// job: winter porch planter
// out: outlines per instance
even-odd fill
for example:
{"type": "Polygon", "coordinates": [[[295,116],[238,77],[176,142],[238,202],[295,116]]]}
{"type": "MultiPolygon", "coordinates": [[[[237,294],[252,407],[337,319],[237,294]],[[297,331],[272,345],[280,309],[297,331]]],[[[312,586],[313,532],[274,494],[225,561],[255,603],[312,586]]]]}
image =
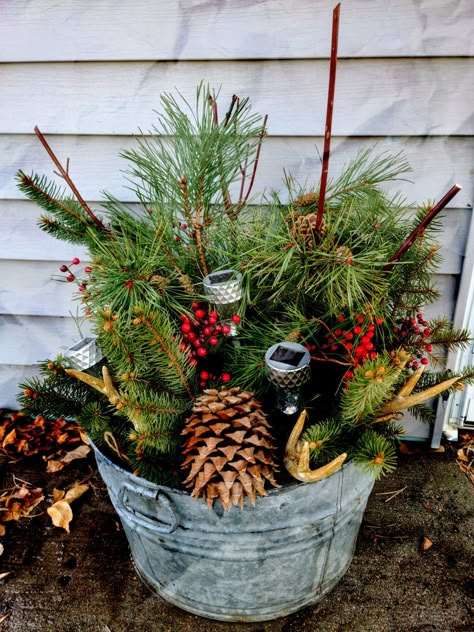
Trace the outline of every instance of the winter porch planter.
{"type": "Polygon", "coordinates": [[[359,154],[334,181],[327,181],[335,68],[334,44],[321,184],[307,190],[288,178],[287,198],[271,195],[258,204],[249,204],[267,121],[253,114],[247,101],[234,97],[225,112],[219,110],[214,93],[201,84],[193,107],[173,95],[163,95],[160,127],[138,141],[137,149],[123,153],[129,161],[139,209],[130,209],[109,194],[103,204],[103,216],[89,207],[38,128],[36,132],[74,196],[70,197],[42,177],[19,172],[19,187],[45,210],[39,225],[54,236],[87,247],[90,263],[81,270],[78,258],[60,267],[77,290],[104,360],[74,369],[74,352],[43,363],[43,378],[23,384],[22,404],[28,411],[76,417],[94,441],[99,467],[124,525],[138,572],[153,589],[170,601],[199,614],[226,620],[263,620],[281,616],[319,599],[346,571],[374,478],[394,468],[403,409],[430,418],[426,400],[474,378],[472,369],[457,375],[424,370],[439,361],[435,351],[462,345],[470,339],[466,331],[454,331],[446,319],[427,320],[420,308],[437,297],[430,278],[437,263],[434,218],[459,189],[456,185],[433,207],[421,207],[413,217],[406,202],[380,188],[409,169],[402,156],[359,154]]]}

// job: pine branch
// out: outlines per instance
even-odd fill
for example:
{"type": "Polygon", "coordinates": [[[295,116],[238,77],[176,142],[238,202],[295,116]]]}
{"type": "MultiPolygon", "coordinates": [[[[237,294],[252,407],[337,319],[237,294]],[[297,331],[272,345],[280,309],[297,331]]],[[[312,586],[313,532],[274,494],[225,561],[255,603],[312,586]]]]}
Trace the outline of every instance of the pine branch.
{"type": "Polygon", "coordinates": [[[84,210],[97,227],[104,233],[108,234],[109,232],[102,223],[95,215],[84,200],[71,179],[68,172],[68,168],[64,169],[44,137],[37,126],[35,126],[34,130],[40,141],[46,150],[48,154],[59,171],[61,176],[66,182],[73,193],[84,210]]]}

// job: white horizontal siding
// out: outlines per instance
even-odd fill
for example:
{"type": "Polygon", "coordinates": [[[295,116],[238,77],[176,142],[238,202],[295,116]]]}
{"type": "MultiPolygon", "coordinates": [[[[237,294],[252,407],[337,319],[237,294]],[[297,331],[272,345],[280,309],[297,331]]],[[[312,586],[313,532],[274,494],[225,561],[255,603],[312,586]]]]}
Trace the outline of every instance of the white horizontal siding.
{"type": "MultiPolygon", "coordinates": [[[[317,182],[321,173],[317,149],[322,150],[333,0],[246,0],[240,3],[217,0],[65,0],[19,0],[1,3],[0,40],[0,171],[0,404],[14,406],[17,381],[32,373],[35,361],[58,353],[79,338],[73,317],[80,304],[70,301],[74,286],[52,279],[60,264],[85,255],[82,249],[53,239],[35,227],[40,210],[24,199],[13,179],[18,168],[50,175],[54,168],[32,129],[38,124],[62,162],[71,157],[70,172],[81,193],[88,201],[99,201],[105,188],[127,203],[136,201],[124,182],[125,162],[117,156],[121,149],[133,146],[133,134],[151,127],[161,92],[177,89],[193,100],[195,87],[202,79],[221,91],[222,110],[233,93],[250,97],[254,110],[269,115],[269,137],[265,139],[255,193],[268,189],[283,191],[283,167],[301,182],[317,182]]],[[[341,7],[339,54],[330,173],[333,177],[358,150],[378,144],[378,151],[404,151],[413,168],[409,182],[393,183],[391,190],[400,189],[410,203],[438,199],[457,181],[464,189],[451,201],[441,235],[445,259],[437,279],[443,294],[441,301],[426,311],[452,316],[474,197],[473,159],[474,29],[472,0],[344,0],[341,7]]]]}
{"type": "Polygon", "coordinates": [[[88,323],[82,325],[80,330],[77,321],[71,317],[3,316],[0,322],[0,343],[2,347],[2,359],[5,364],[17,365],[22,364],[30,366],[43,359],[53,357],[63,352],[82,338],[81,332],[86,335],[89,330],[88,323]]]}
{"type": "MultiPolygon", "coordinates": [[[[474,143],[472,137],[385,138],[379,137],[333,138],[333,149],[329,172],[335,177],[347,162],[354,158],[359,150],[376,146],[376,151],[395,153],[403,150],[414,171],[407,176],[412,182],[402,181],[387,185],[388,190],[399,190],[411,201],[421,202],[428,199],[439,198],[456,182],[463,184],[463,189],[451,203],[452,207],[462,208],[472,203],[474,184],[471,171],[473,167],[474,143]]],[[[48,138],[53,149],[63,162],[70,156],[70,175],[86,200],[101,200],[101,192],[106,189],[124,201],[136,201],[134,194],[127,187],[123,172],[129,166],[119,155],[121,150],[133,147],[135,142],[132,137],[106,136],[57,136],[48,138]]],[[[264,189],[274,189],[284,193],[283,168],[301,182],[318,183],[321,170],[318,151],[322,154],[323,142],[321,137],[269,137],[264,140],[254,191],[260,192],[264,189]]],[[[14,177],[18,169],[52,175],[53,167],[42,145],[34,135],[2,135],[0,139],[0,198],[20,200],[25,198],[17,187],[14,177]]]]}
{"type": "MultiPolygon", "coordinates": [[[[311,136],[324,134],[329,63],[325,60],[280,61],[170,62],[7,64],[0,66],[2,97],[0,101],[0,133],[30,133],[37,124],[44,134],[68,134],[127,135],[140,129],[148,130],[155,116],[153,110],[160,110],[159,93],[178,90],[190,103],[195,103],[195,88],[202,80],[220,92],[219,103],[224,115],[233,94],[249,97],[255,112],[269,115],[269,135],[311,136]],[[25,85],[29,95],[25,99],[25,85]]],[[[449,59],[403,59],[341,60],[338,64],[333,129],[335,135],[375,136],[380,135],[474,135],[474,66],[471,59],[453,58],[449,59]]]]}
{"type": "MultiPolygon", "coordinates": [[[[330,47],[331,12],[336,1],[294,0],[248,0],[244,1],[200,0],[71,0],[60,2],[49,0],[16,0],[3,3],[0,24],[0,61],[103,60],[184,59],[239,59],[328,57],[330,47]]],[[[344,0],[341,11],[340,52],[341,57],[431,56],[472,55],[474,51],[472,0],[344,0]]]]}

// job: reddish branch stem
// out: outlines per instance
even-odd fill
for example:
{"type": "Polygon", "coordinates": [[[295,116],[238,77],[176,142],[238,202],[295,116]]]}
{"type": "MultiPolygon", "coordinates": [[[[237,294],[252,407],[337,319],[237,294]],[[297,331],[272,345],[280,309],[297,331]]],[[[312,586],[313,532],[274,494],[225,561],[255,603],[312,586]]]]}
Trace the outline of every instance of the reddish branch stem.
{"type": "Polygon", "coordinates": [[[317,232],[321,226],[323,217],[328,175],[333,111],[336,76],[339,25],[340,3],[333,9],[332,39],[330,65],[328,94],[324,144],[320,190],[319,194],[318,209],[315,228],[317,232]]]}
{"type": "MultiPolygon", "coordinates": [[[[249,197],[253,187],[258,167],[262,144],[263,139],[266,134],[266,128],[268,117],[266,114],[264,117],[262,129],[259,135],[259,141],[250,181],[247,191],[244,198],[239,201],[238,207],[238,211],[245,205],[249,197]]],[[[244,169],[244,180],[246,171],[244,169]]]]}
{"type": "Polygon", "coordinates": [[[89,207],[75,186],[68,173],[68,170],[63,167],[37,126],[35,126],[34,130],[40,141],[46,150],[48,154],[59,171],[61,176],[66,182],[73,193],[84,210],[90,218],[104,233],[108,234],[109,232],[99,219],[95,215],[89,207]]]}
{"type": "Polygon", "coordinates": [[[427,213],[425,217],[391,258],[388,264],[384,267],[384,271],[390,271],[393,267],[395,262],[399,260],[404,253],[412,246],[419,234],[423,232],[427,226],[431,223],[436,216],[462,188],[460,185],[455,184],[451,188],[437,204],[427,213]]]}

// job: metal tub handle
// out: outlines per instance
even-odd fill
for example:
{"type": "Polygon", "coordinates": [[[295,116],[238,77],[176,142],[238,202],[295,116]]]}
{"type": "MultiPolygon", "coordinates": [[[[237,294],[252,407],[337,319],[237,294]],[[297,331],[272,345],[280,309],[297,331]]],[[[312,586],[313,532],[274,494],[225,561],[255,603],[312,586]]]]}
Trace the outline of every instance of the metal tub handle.
{"type": "Polygon", "coordinates": [[[117,497],[117,513],[122,512],[130,517],[133,522],[149,530],[156,531],[162,534],[170,534],[174,532],[178,526],[178,519],[171,502],[162,490],[155,490],[144,487],[139,487],[128,481],[127,481],[122,484],[117,497]],[[129,505],[128,492],[140,496],[144,499],[158,503],[164,508],[166,512],[171,518],[171,524],[159,521],[159,518],[154,518],[147,516],[136,509],[129,505]]]}

